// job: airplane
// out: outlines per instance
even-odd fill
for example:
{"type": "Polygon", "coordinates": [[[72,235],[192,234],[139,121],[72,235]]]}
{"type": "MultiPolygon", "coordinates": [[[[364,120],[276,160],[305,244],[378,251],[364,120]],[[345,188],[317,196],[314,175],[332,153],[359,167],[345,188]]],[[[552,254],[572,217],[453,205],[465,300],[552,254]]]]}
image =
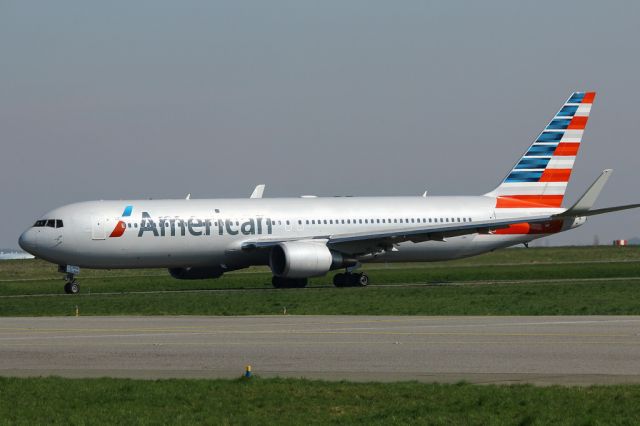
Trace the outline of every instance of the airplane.
{"type": "Polygon", "coordinates": [[[574,92],[497,187],[482,196],[431,196],[427,194],[398,197],[335,197],[263,198],[264,185],[257,186],[249,199],[192,199],[190,194],[184,199],[79,202],[55,209],[45,214],[20,236],[18,245],[34,256],[59,265],[59,271],[65,274],[65,293],[79,293],[78,274],[81,268],[167,268],[171,276],[180,279],[202,279],[217,278],[228,272],[256,265],[268,265],[273,273],[272,285],[277,288],[305,287],[309,277],[323,276],[331,271],[345,269],[333,277],[335,287],[366,286],[370,277],[356,269],[364,262],[423,262],[449,260],[477,255],[498,249],[521,244],[583,225],[589,216],[640,207],[634,204],[598,209],[591,209],[612,171],[606,169],[571,208],[563,208],[562,203],[596,92],[574,92]]]}

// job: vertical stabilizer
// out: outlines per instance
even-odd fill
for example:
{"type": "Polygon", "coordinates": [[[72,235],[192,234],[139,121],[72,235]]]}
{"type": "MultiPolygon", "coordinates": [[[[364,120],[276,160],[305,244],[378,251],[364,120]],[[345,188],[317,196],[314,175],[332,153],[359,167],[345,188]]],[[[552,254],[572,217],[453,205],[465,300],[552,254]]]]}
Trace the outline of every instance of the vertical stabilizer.
{"type": "Polygon", "coordinates": [[[487,195],[497,197],[496,208],[555,208],[561,206],[566,189],[581,142],[595,96],[595,92],[575,92],[571,96],[525,153],[500,185],[487,195]]]}

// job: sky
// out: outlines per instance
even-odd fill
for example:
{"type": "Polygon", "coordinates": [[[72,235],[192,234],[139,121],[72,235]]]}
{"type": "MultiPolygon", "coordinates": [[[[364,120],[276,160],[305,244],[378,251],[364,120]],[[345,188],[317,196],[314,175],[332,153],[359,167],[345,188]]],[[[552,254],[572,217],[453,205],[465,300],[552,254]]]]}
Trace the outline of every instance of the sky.
{"type": "MultiPolygon", "coordinates": [[[[381,1],[369,0],[277,1],[20,1],[0,0],[0,247],[16,247],[19,234],[50,209],[71,202],[100,199],[183,198],[247,197],[257,183],[266,183],[265,196],[334,195],[420,195],[427,189],[431,195],[477,195],[493,189],[574,90],[598,91],[565,202],[568,207],[606,167],[615,169],[597,207],[640,202],[638,161],[640,126],[638,111],[640,64],[640,1],[481,1],[381,1]]],[[[640,235],[640,210],[594,217],[581,228],[549,238],[549,244],[591,244],[597,234],[601,243],[640,235]]]]}

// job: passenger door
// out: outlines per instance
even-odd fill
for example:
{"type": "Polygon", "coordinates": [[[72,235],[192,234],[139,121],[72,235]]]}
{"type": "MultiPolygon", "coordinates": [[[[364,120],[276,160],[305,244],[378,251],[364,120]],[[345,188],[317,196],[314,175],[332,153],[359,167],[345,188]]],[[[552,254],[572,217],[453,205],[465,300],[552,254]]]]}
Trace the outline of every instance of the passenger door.
{"type": "Polygon", "coordinates": [[[107,219],[102,217],[92,217],[92,240],[106,240],[106,225],[107,219]]]}

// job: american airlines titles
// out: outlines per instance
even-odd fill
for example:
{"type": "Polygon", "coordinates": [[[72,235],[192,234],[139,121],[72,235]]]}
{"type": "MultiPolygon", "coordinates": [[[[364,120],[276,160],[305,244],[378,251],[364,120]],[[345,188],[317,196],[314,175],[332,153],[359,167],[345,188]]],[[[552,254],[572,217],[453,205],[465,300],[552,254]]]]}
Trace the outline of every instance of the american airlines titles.
{"type": "Polygon", "coordinates": [[[137,237],[141,237],[148,232],[152,234],[156,237],[171,236],[186,236],[187,233],[194,236],[225,235],[249,235],[272,234],[272,221],[261,217],[245,219],[241,221],[233,221],[229,219],[207,219],[189,218],[187,220],[175,217],[163,217],[157,218],[157,222],[150,216],[148,212],[142,212],[142,218],[137,237]]]}

